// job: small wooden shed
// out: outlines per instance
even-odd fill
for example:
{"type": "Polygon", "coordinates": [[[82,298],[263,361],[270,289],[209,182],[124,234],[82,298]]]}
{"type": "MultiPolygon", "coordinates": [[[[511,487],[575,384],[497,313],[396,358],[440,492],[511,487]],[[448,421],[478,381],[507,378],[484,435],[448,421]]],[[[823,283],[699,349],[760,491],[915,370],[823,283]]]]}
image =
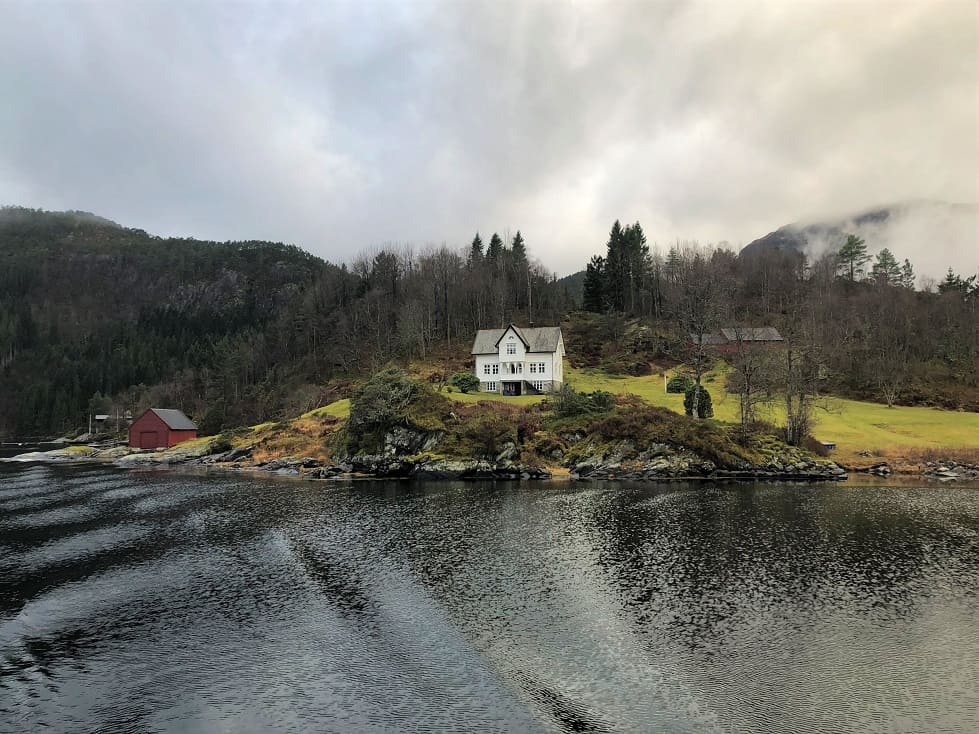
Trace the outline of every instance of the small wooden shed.
{"type": "Polygon", "coordinates": [[[149,408],[131,424],[129,431],[129,446],[134,448],[151,449],[172,447],[180,443],[197,437],[197,427],[182,411],[175,409],[167,409],[149,408]]]}

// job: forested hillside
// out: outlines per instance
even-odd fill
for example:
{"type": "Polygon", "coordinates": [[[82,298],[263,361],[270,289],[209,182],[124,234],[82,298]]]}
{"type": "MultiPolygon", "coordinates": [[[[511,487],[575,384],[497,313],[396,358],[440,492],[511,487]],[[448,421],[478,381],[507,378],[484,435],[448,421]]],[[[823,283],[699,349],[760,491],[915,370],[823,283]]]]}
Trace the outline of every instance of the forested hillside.
{"type": "Polygon", "coordinates": [[[213,242],[159,238],[86,213],[3,208],[0,219],[0,436],[45,436],[84,427],[90,412],[140,409],[150,404],[180,407],[203,423],[206,430],[260,420],[317,404],[326,383],[335,376],[362,374],[394,358],[426,357],[447,341],[468,340],[476,327],[526,319],[554,320],[568,308],[564,291],[544,269],[530,262],[522,236],[507,244],[494,234],[485,249],[479,239],[463,253],[446,248],[379,250],[346,267],[329,264],[293,246],[263,242],[213,242]]]}
{"type": "Polygon", "coordinates": [[[860,237],[849,234],[817,260],[810,260],[803,251],[766,248],[741,257],[729,250],[692,246],[671,247],[666,253],[650,249],[640,224],[624,226],[614,223],[603,255],[596,255],[587,265],[583,293],[584,309],[609,316],[625,314],[676,330],[671,354],[697,379],[718,356],[705,338],[723,327],[777,327],[785,338],[783,348],[761,361],[754,352],[734,343],[725,359],[733,363],[735,382],[731,387],[738,391],[779,392],[785,400],[799,398],[809,411],[816,398],[827,392],[893,404],[920,404],[979,411],[979,276],[949,271],[933,290],[916,290],[914,264],[907,260],[900,263],[886,247],[874,253],[860,237]]]}
{"type": "Polygon", "coordinates": [[[741,258],[729,250],[690,246],[651,250],[640,224],[614,225],[602,255],[593,258],[584,272],[559,281],[532,258],[520,232],[508,243],[495,234],[460,248],[379,248],[346,265],[332,265],[293,246],[263,242],[211,242],[160,238],[81,212],[58,213],[6,207],[0,215],[0,436],[48,436],[84,428],[90,413],[139,410],[151,404],[182,408],[208,431],[299,413],[345,395],[351,383],[391,362],[415,359],[457,368],[476,329],[513,322],[563,323],[573,364],[602,366],[617,373],[646,374],[658,365],[681,365],[697,381],[721,356],[689,339],[725,327],[775,326],[785,337],[785,349],[761,362],[748,351],[725,355],[733,370],[729,388],[750,403],[780,393],[790,413],[809,411],[826,392],[890,403],[979,410],[979,284],[975,275],[950,273],[933,291],[916,290],[913,263],[899,263],[886,249],[873,254],[856,235],[813,263],[803,253],[772,250],[741,258]],[[579,306],[600,315],[586,320],[572,315],[579,306]]]}

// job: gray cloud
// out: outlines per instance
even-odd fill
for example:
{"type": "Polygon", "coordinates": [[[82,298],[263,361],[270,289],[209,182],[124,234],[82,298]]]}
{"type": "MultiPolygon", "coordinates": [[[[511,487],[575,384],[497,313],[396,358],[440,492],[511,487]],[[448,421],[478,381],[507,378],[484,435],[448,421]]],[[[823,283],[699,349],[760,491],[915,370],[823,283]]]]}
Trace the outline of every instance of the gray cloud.
{"type": "Polygon", "coordinates": [[[516,2],[276,4],[39,3],[7,1],[0,11],[0,202],[89,210],[153,232],[221,239],[267,238],[294,242],[336,261],[386,241],[465,243],[474,232],[522,228],[534,253],[559,273],[576,269],[602,245],[612,219],[641,220],[650,237],[664,244],[676,238],[744,243],[785,223],[910,199],[979,202],[979,6],[972,2],[866,3],[555,3],[516,2]]]}

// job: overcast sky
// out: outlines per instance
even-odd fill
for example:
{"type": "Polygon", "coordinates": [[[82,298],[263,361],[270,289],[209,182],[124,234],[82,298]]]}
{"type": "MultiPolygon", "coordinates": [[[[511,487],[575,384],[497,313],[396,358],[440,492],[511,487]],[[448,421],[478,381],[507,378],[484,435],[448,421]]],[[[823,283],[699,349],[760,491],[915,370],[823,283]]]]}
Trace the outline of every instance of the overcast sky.
{"type": "Polygon", "coordinates": [[[474,233],[522,229],[532,253],[558,273],[571,272],[602,247],[612,220],[641,221],[650,239],[665,244],[676,238],[741,245],[785,223],[913,198],[979,201],[979,2],[660,2],[318,2],[282,4],[0,1],[0,203],[90,211],[154,233],[223,240],[255,238],[293,242],[336,262],[385,242],[466,244],[474,233]]]}

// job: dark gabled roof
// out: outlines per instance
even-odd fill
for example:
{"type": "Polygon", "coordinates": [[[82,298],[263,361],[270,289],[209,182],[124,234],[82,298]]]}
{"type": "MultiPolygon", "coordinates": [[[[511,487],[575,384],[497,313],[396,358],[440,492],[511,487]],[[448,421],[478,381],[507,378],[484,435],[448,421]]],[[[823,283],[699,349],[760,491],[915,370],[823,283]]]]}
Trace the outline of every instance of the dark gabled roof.
{"type": "Polygon", "coordinates": [[[472,355],[483,354],[494,354],[498,352],[498,344],[508,329],[512,328],[525,345],[528,352],[543,353],[556,351],[561,340],[561,327],[543,327],[521,328],[511,325],[504,329],[485,329],[477,331],[471,352],[472,355]]]}
{"type": "Polygon", "coordinates": [[[181,411],[176,409],[164,409],[150,408],[149,410],[156,414],[171,430],[196,430],[197,426],[181,411]]]}
{"type": "MultiPolygon", "coordinates": [[[[720,334],[709,334],[703,334],[703,344],[709,346],[714,346],[726,344],[727,340],[720,334]]],[[[701,335],[692,333],[689,335],[692,344],[701,344],[701,335]]]]}
{"type": "MultiPolygon", "coordinates": [[[[703,335],[703,344],[709,346],[718,346],[739,342],[776,342],[785,341],[775,327],[730,327],[723,328],[718,332],[703,335]]],[[[700,344],[700,334],[689,334],[692,344],[700,344]]]]}
{"type": "Polygon", "coordinates": [[[746,327],[721,328],[721,333],[727,341],[731,342],[742,341],[757,341],[761,342],[770,341],[783,341],[783,338],[777,330],[773,327],[762,327],[758,328],[746,327]]]}
{"type": "Polygon", "coordinates": [[[530,345],[528,340],[517,326],[511,323],[506,328],[502,330],[500,336],[493,345],[498,348],[499,342],[507,332],[512,330],[529,351],[530,345]]]}

